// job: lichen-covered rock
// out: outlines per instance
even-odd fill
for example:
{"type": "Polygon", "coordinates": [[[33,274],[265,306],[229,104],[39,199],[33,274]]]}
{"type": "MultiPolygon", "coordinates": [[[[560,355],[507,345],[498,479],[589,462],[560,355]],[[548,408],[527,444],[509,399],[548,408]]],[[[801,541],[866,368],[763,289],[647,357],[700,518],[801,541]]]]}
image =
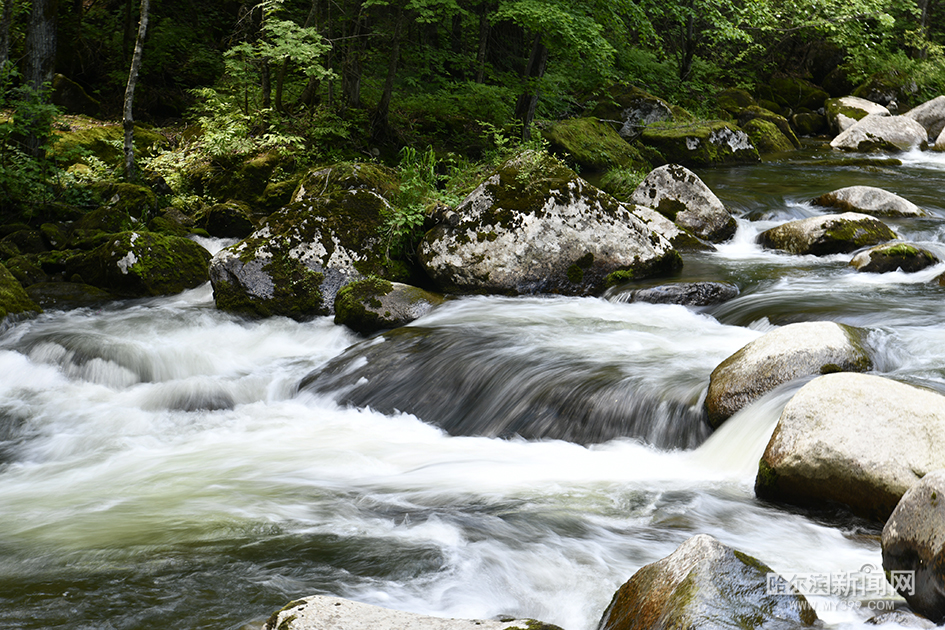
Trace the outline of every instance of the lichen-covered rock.
{"type": "Polygon", "coordinates": [[[938,624],[945,622],[945,470],[935,470],[927,474],[904,494],[884,526],[881,539],[882,545],[883,568],[892,579],[894,585],[913,610],[938,624]],[[896,584],[895,573],[888,572],[898,572],[902,578],[908,579],[912,574],[913,580],[896,584]]]}
{"type": "Polygon", "coordinates": [[[865,99],[853,96],[845,96],[841,97],[828,99],[824,104],[826,117],[832,132],[838,134],[852,127],[855,123],[869,115],[889,116],[890,112],[886,107],[865,99]]]}
{"type": "Polygon", "coordinates": [[[222,310],[264,317],[279,315],[302,319],[332,313],[336,292],[347,283],[371,274],[399,279],[386,255],[385,244],[380,234],[383,212],[390,210],[390,203],[377,192],[369,188],[336,189],[325,195],[310,197],[306,193],[297,201],[271,214],[261,228],[245,239],[217,253],[211,262],[210,275],[217,307],[222,310]]]}
{"type": "Polygon", "coordinates": [[[652,170],[635,190],[631,197],[633,203],[654,209],[681,227],[701,238],[713,242],[722,242],[732,237],[737,229],[736,221],[718,198],[695,173],[684,167],[677,164],[670,164],[652,170]]]}
{"type": "Polygon", "coordinates": [[[821,256],[839,253],[846,253],[895,239],[896,235],[889,227],[877,219],[863,214],[848,212],[836,215],[820,216],[788,222],[765,231],[759,235],[758,240],[765,248],[782,250],[792,254],[821,256]]]}
{"type": "Polygon", "coordinates": [[[30,312],[41,312],[42,310],[29,296],[22,286],[10,272],[0,263],[0,320],[9,315],[13,315],[30,312]]]}
{"type": "MultiPolygon", "coordinates": [[[[795,145],[782,132],[773,122],[759,118],[755,118],[740,126],[748,134],[751,141],[761,155],[791,151],[796,149],[795,145]]],[[[796,138],[792,130],[790,135],[796,138]]]]}
{"type": "Polygon", "coordinates": [[[774,330],[753,341],[726,359],[712,372],[705,402],[709,425],[716,428],[735,413],[780,385],[802,377],[840,371],[863,372],[871,368],[872,360],[864,346],[866,331],[834,322],[805,322],[792,324],[774,330]]]}
{"type": "Polygon", "coordinates": [[[69,262],[66,272],[67,278],[77,274],[83,282],[103,289],[115,295],[125,297],[143,297],[177,293],[200,285],[208,280],[209,252],[193,241],[185,238],[146,232],[129,231],[110,235],[106,241],[90,252],[69,262]]]}
{"type": "Polygon", "coordinates": [[[256,227],[251,218],[251,210],[247,204],[235,200],[220,204],[216,204],[206,209],[202,216],[197,220],[197,225],[207,231],[211,236],[221,238],[244,238],[252,234],[256,227]]]}
{"type": "MultiPolygon", "coordinates": [[[[791,144],[790,148],[782,149],[800,148],[800,142],[787,119],[780,115],[760,107],[750,106],[738,112],[738,125],[747,131],[749,127],[759,127],[758,123],[751,125],[752,121],[764,121],[776,127],[783,139],[776,141],[782,145],[784,139],[791,144]]],[[[755,140],[750,131],[750,136],[761,153],[774,151],[765,151],[755,140]]],[[[760,125],[761,129],[765,130],[766,135],[773,135],[768,129],[767,125],[760,125]]]]}
{"type": "Polygon", "coordinates": [[[724,121],[673,123],[651,125],[644,130],[641,136],[642,142],[659,150],[668,162],[689,165],[713,165],[733,163],[754,162],[760,160],[758,152],[745,132],[724,121]]]}
{"type": "Polygon", "coordinates": [[[531,619],[516,619],[500,621],[490,620],[453,619],[429,616],[397,610],[388,609],[334,597],[318,595],[291,602],[270,617],[262,630],[561,630],[560,627],[531,619]]]}
{"type": "Polygon", "coordinates": [[[873,375],[849,373],[837,373],[818,377],[801,388],[786,405],[759,465],[754,491],[759,498],[811,507],[834,503],[846,505],[854,514],[884,522],[893,511],[903,494],[929,472],[945,467],[945,395],[873,375]]]}
{"type": "Polygon", "coordinates": [[[396,173],[391,169],[374,163],[344,162],[325,167],[311,170],[303,176],[291,198],[293,203],[316,198],[337,190],[370,190],[386,198],[391,196],[398,188],[399,184],[396,173]]]}
{"type": "Polygon", "coordinates": [[[642,221],[651,230],[661,235],[668,240],[674,249],[681,251],[714,251],[715,247],[710,243],[696,236],[685,228],[681,227],[662,214],[652,208],[633,204],[632,209],[633,214],[642,221]]]}
{"type": "Polygon", "coordinates": [[[934,141],[945,129],[945,95],[941,95],[913,108],[905,113],[904,116],[915,120],[921,124],[927,131],[929,140],[934,141]]]}
{"type": "Polygon", "coordinates": [[[884,273],[900,270],[907,273],[913,273],[938,263],[938,258],[932,253],[911,243],[901,242],[894,242],[877,246],[856,254],[849,264],[859,272],[884,273]]]}
{"type": "Polygon", "coordinates": [[[842,150],[863,152],[886,151],[893,152],[906,151],[916,148],[925,148],[928,143],[928,134],[924,127],[913,119],[903,116],[884,116],[872,114],[863,118],[834,138],[830,143],[832,147],[842,150]]]}
{"type": "Polygon", "coordinates": [[[723,544],[709,535],[701,534],[688,539],[667,557],[643,567],[617,591],[598,624],[598,630],[661,630],[684,629],[729,630],[753,630],[757,628],[810,626],[818,620],[816,614],[804,596],[798,593],[788,582],[759,560],[723,544]]]}
{"type": "Polygon", "coordinates": [[[925,217],[927,213],[911,202],[899,196],[880,188],[867,186],[850,186],[827,193],[811,200],[812,205],[831,208],[844,212],[856,212],[874,216],[907,217],[925,217]]]}
{"type": "Polygon", "coordinates": [[[636,139],[646,127],[656,123],[676,120],[676,114],[671,106],[665,101],[644,91],[634,87],[625,88],[619,86],[612,89],[610,94],[611,100],[598,104],[591,114],[597,118],[613,123],[620,136],[627,140],[636,139]]]}
{"type": "Polygon", "coordinates": [[[613,297],[613,301],[624,302],[643,302],[661,304],[676,304],[690,306],[706,306],[723,303],[738,296],[739,292],[738,288],[732,284],[717,282],[693,282],[691,283],[675,283],[633,290],[613,297]]]}
{"type": "Polygon", "coordinates": [[[334,305],[336,324],[344,325],[361,334],[370,334],[380,330],[396,328],[416,320],[444,301],[442,296],[416,287],[400,283],[394,283],[380,278],[372,277],[353,282],[342,288],[336,295],[334,305]]]}
{"type": "Polygon", "coordinates": [[[614,167],[648,168],[646,161],[633,146],[626,141],[610,126],[594,118],[577,118],[558,121],[541,131],[542,137],[548,141],[552,150],[557,154],[562,153],[567,155],[566,159],[584,168],[594,171],[601,171],[614,167]]]}
{"type": "Polygon", "coordinates": [[[555,159],[542,153],[526,152],[510,160],[468,196],[450,217],[425,234],[418,248],[418,258],[426,273],[444,293],[540,294],[595,295],[617,281],[671,271],[681,266],[681,258],[665,237],[651,230],[634,212],[634,206],[621,203],[581,179],[555,159]]]}

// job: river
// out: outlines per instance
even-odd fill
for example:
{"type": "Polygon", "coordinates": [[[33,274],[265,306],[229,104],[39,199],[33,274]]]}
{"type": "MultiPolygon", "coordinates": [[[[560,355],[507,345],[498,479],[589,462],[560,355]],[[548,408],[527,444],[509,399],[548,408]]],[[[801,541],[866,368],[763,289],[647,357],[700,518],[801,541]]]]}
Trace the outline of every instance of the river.
{"type": "MultiPolygon", "coordinates": [[[[929,210],[931,219],[887,221],[905,238],[919,242],[945,259],[945,155],[915,152],[902,156],[902,164],[843,165],[829,148],[814,146],[782,160],[698,172],[740,220],[736,238],[712,253],[688,255],[680,280],[720,280],[736,283],[742,294],[724,305],[699,309],[596,298],[530,298],[474,297],[450,301],[413,325],[428,334],[460,341],[444,347],[442,361],[502,376],[478,395],[485,414],[502,415],[553,379],[611,378],[613,406],[645,415],[631,436],[583,445],[561,441],[453,435],[398,410],[345,407],[334,392],[298,391],[299,382],[363,340],[326,318],[300,323],[281,318],[250,321],[215,311],[209,285],[168,298],[115,303],[102,308],[52,311],[0,330],[0,627],[14,629],[258,629],[267,616],[290,600],[319,592],[419,613],[460,617],[529,616],[573,630],[593,630],[615,590],[643,565],[664,557],[690,536],[703,532],[757,557],[785,575],[855,572],[881,563],[878,526],[838,513],[811,514],[758,502],[751,491],[757,463],[781,410],[799,383],[779,389],[731,419],[711,437],[700,425],[674,434],[680,410],[697,411],[711,371],[720,361],[773,327],[796,321],[831,320],[868,328],[878,373],[945,391],[945,291],[934,280],[945,264],[914,274],[857,274],[846,266],[849,256],[797,257],[762,251],[753,240],[763,228],[824,211],[805,203],[812,196],[854,183],[881,186],[929,210]],[[635,403],[643,391],[652,404],[635,403]]],[[[829,629],[860,628],[871,613],[867,601],[828,595],[812,598],[829,629]]]]}

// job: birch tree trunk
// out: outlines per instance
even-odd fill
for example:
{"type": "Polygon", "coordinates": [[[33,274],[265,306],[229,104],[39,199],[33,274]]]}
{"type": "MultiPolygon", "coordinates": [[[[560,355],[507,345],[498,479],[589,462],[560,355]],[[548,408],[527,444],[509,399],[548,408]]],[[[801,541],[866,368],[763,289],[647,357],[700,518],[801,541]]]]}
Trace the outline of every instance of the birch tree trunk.
{"type": "Polygon", "coordinates": [[[149,0],[141,0],[139,25],[136,42],[124,98],[123,126],[124,138],[125,176],[128,181],[134,181],[136,177],[133,140],[134,136],[133,105],[134,93],[140,68],[143,51],[143,47],[147,29],[149,10],[149,0]]]}

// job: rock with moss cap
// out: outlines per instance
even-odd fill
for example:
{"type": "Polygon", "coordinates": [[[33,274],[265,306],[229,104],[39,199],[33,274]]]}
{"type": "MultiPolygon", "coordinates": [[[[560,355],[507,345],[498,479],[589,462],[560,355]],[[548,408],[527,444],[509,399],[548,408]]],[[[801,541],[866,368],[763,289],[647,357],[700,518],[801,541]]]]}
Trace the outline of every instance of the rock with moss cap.
{"type": "Polygon", "coordinates": [[[251,209],[246,203],[231,200],[225,203],[216,204],[208,208],[197,218],[196,225],[206,230],[209,235],[220,238],[244,238],[252,234],[256,227],[251,218],[251,209]]]}
{"type": "Polygon", "coordinates": [[[815,111],[821,108],[829,97],[828,93],[820,87],[804,79],[792,76],[779,76],[770,78],[769,84],[775,101],[793,110],[804,109],[815,111]]]}
{"type": "Polygon", "coordinates": [[[42,310],[29,296],[23,287],[4,265],[0,264],[0,320],[10,315],[15,315],[33,312],[41,312],[42,310]]]}
{"type": "Polygon", "coordinates": [[[829,99],[824,103],[826,117],[831,130],[834,134],[838,134],[852,127],[855,123],[869,115],[889,116],[890,112],[886,107],[865,99],[853,96],[844,96],[842,97],[829,99]]]}
{"type": "Polygon", "coordinates": [[[759,154],[747,134],[730,123],[723,121],[696,121],[688,122],[656,124],[646,128],[641,136],[642,142],[659,150],[668,162],[688,165],[713,165],[759,161],[759,154]]]}
{"type": "MultiPolygon", "coordinates": [[[[57,133],[57,140],[50,149],[50,155],[64,160],[65,156],[90,154],[112,166],[120,166],[123,162],[123,150],[124,132],[121,124],[102,125],[98,120],[84,125],[75,125],[85,127],[70,131],[57,133]]],[[[133,133],[135,151],[138,157],[152,155],[158,151],[166,142],[165,138],[159,134],[140,125],[135,125],[133,133]]]]}
{"type": "Polygon", "coordinates": [[[185,238],[148,232],[130,231],[109,235],[105,242],[90,252],[74,257],[67,261],[66,277],[78,276],[83,282],[100,288],[120,297],[142,297],[172,294],[196,287],[208,280],[209,252],[193,241],[185,238]]]}
{"type": "Polygon", "coordinates": [[[804,377],[839,371],[863,372],[871,368],[872,360],[865,347],[866,331],[846,325],[829,322],[805,322],[788,325],[768,333],[748,344],[726,359],[713,370],[704,404],[710,425],[716,428],[734,414],[782,384],[804,377]]]}
{"type": "Polygon", "coordinates": [[[677,164],[671,164],[656,168],[648,174],[635,190],[631,197],[633,203],[655,209],[681,227],[701,238],[713,242],[721,242],[733,237],[738,224],[717,197],[696,174],[684,167],[677,164]]]}
{"type": "MultiPolygon", "coordinates": [[[[776,127],[783,139],[778,139],[777,144],[784,145],[785,139],[792,147],[782,149],[800,148],[801,144],[787,119],[780,115],[763,108],[755,106],[750,106],[740,111],[737,118],[739,126],[746,130],[761,153],[775,151],[766,151],[764,147],[758,145],[748,128],[753,121],[766,122],[776,127]]],[[[767,129],[767,125],[761,125],[761,129],[767,129]]],[[[777,136],[768,130],[766,134],[777,136]]]]}
{"type": "Polygon", "coordinates": [[[592,115],[613,125],[621,137],[630,140],[637,138],[647,126],[660,122],[672,121],[680,117],[688,119],[688,114],[672,107],[669,103],[636,87],[616,86],[610,90],[609,97],[598,104],[592,111],[592,115]]]}
{"type": "Polygon", "coordinates": [[[61,74],[56,73],[53,78],[51,86],[52,90],[50,97],[51,102],[68,113],[94,117],[100,114],[101,106],[100,102],[89,95],[82,86],[61,74]]]}
{"type": "Polygon", "coordinates": [[[808,507],[842,504],[855,514],[882,522],[890,516],[903,494],[929,472],[945,467],[945,395],[875,375],[846,373],[819,376],[801,388],[786,405],[760,462],[755,484],[756,495],[763,499],[808,507]]]}
{"type": "Polygon", "coordinates": [[[928,134],[924,127],[915,120],[904,116],[882,116],[870,113],[834,138],[830,144],[833,148],[847,151],[870,152],[895,152],[906,151],[916,148],[926,148],[928,143],[928,134]]]}
{"type": "Polygon", "coordinates": [[[508,161],[465,199],[448,219],[427,232],[418,248],[418,257],[429,278],[445,293],[467,293],[591,295],[601,293],[616,276],[642,277],[673,271],[681,266],[681,257],[664,236],[651,230],[634,212],[634,206],[622,204],[580,178],[554,158],[542,152],[527,151],[508,161]]]}
{"type": "Polygon", "coordinates": [[[761,561],[721,543],[710,535],[700,534],[685,541],[671,555],[641,568],[615,594],[597,626],[597,630],[661,630],[677,628],[704,628],[714,630],[753,630],[759,628],[797,627],[810,626],[817,622],[817,615],[804,596],[798,593],[792,585],[761,561]]]}
{"type": "MultiPolygon", "coordinates": [[[[796,147],[773,122],[757,118],[749,121],[740,127],[748,134],[753,145],[757,148],[760,155],[764,155],[794,151],[796,147]]],[[[792,130],[791,137],[795,136],[792,130]]]]}
{"type": "Polygon", "coordinates": [[[927,217],[927,213],[911,202],[895,194],[880,188],[867,186],[850,186],[827,193],[811,200],[812,205],[830,208],[843,212],[855,212],[875,216],[906,217],[927,217]]]}
{"type": "Polygon", "coordinates": [[[816,136],[823,133],[827,128],[827,122],[825,116],[815,112],[797,113],[790,117],[790,121],[798,136],[805,137],[809,137],[816,136]]]}
{"type": "Polygon", "coordinates": [[[291,602],[271,616],[263,627],[263,630],[561,630],[560,627],[531,619],[518,619],[507,617],[500,620],[480,620],[434,617],[398,610],[389,609],[335,597],[317,595],[291,602]]]}
{"type": "Polygon", "coordinates": [[[938,263],[938,258],[932,253],[914,244],[899,241],[880,245],[858,253],[853,258],[849,264],[859,272],[882,273],[901,271],[908,273],[914,273],[938,263]]]}
{"type": "Polygon", "coordinates": [[[337,292],[334,303],[335,323],[347,326],[356,332],[363,334],[370,334],[378,331],[402,326],[419,318],[444,301],[442,296],[413,286],[389,281],[380,278],[372,277],[350,283],[337,292]]]}
{"type": "Polygon", "coordinates": [[[627,142],[609,125],[594,118],[576,118],[556,122],[541,131],[542,137],[548,141],[552,150],[557,154],[585,169],[596,171],[601,171],[614,167],[648,168],[647,162],[633,146],[627,142]]]}
{"type": "Polygon", "coordinates": [[[374,163],[344,162],[325,167],[313,169],[304,175],[292,195],[291,201],[296,202],[319,197],[336,190],[370,190],[388,198],[398,189],[399,183],[396,172],[389,168],[374,163]]]}
{"type": "Polygon", "coordinates": [[[789,222],[762,232],[757,239],[765,248],[781,250],[792,254],[820,256],[852,252],[858,249],[897,239],[896,234],[886,225],[876,218],[859,213],[848,212],[837,215],[817,216],[789,222]]]}

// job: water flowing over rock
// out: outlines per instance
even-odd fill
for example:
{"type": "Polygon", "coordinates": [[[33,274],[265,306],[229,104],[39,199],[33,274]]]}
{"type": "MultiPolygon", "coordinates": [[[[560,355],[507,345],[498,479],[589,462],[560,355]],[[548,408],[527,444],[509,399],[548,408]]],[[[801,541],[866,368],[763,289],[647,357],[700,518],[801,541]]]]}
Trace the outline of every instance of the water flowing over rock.
{"type": "Polygon", "coordinates": [[[270,617],[262,630],[561,630],[560,627],[531,619],[477,620],[434,617],[360,603],[345,599],[321,595],[317,595],[291,602],[270,617]]]}
{"type": "Polygon", "coordinates": [[[920,271],[939,262],[938,258],[930,252],[911,243],[899,242],[894,242],[877,246],[856,254],[849,264],[859,272],[880,273],[893,272],[899,270],[908,273],[912,273],[920,271]]]}
{"type": "Polygon", "coordinates": [[[850,186],[827,193],[811,200],[811,204],[818,206],[836,209],[842,212],[856,212],[876,216],[911,217],[926,216],[927,213],[911,202],[900,196],[880,188],[868,186],[850,186]]]}
{"type": "Polygon", "coordinates": [[[865,99],[853,96],[845,96],[826,100],[824,106],[827,120],[832,132],[836,134],[842,133],[870,114],[882,116],[890,116],[889,110],[884,106],[865,99]]]}
{"type": "Polygon", "coordinates": [[[343,287],[335,297],[335,323],[345,325],[359,333],[368,334],[381,330],[395,328],[413,321],[427,313],[435,306],[443,302],[443,297],[416,287],[400,283],[394,283],[375,277],[356,281],[343,287]]]}
{"type": "Polygon", "coordinates": [[[650,172],[633,193],[630,199],[633,203],[655,209],[681,227],[706,240],[713,242],[725,241],[733,236],[737,227],[735,220],[717,197],[696,174],[677,163],[659,167],[650,172]]]}
{"type": "Polygon", "coordinates": [[[843,150],[865,152],[882,151],[897,152],[926,147],[928,142],[928,134],[925,128],[914,119],[904,116],[884,116],[872,114],[865,117],[833,139],[830,143],[832,147],[843,150]]]}
{"type": "Polygon", "coordinates": [[[426,273],[442,291],[450,293],[492,293],[513,295],[547,293],[570,295],[597,294],[616,282],[668,272],[680,268],[682,260],[667,238],[651,229],[636,213],[633,206],[621,203],[590,185],[550,156],[528,152],[511,159],[466,198],[448,218],[427,233],[418,247],[418,257],[426,273]]]}
{"type": "Polygon", "coordinates": [[[934,141],[945,129],[945,95],[941,95],[933,99],[915,107],[904,114],[904,116],[915,120],[925,128],[929,139],[934,141]]]}
{"type": "Polygon", "coordinates": [[[857,213],[848,212],[837,215],[814,217],[790,222],[767,230],[759,235],[758,240],[765,248],[782,250],[792,254],[821,256],[849,252],[895,239],[896,235],[890,228],[876,218],[857,213]]]}
{"type": "MultiPolygon", "coordinates": [[[[939,624],[945,621],[945,470],[937,470],[929,473],[904,494],[886,523],[882,533],[883,569],[888,572],[914,572],[914,579],[911,590],[903,584],[897,589],[913,610],[939,624]]],[[[893,585],[897,586],[893,573],[893,585]]]]}
{"type": "Polygon", "coordinates": [[[861,372],[870,369],[872,361],[864,346],[866,331],[849,326],[830,322],[806,322],[788,325],[770,332],[750,343],[725,360],[712,372],[705,403],[710,425],[716,428],[732,415],[780,385],[798,378],[830,372],[846,371],[861,372]]]}
{"type": "Polygon", "coordinates": [[[707,122],[685,122],[651,126],[646,128],[641,136],[642,142],[659,150],[669,162],[690,165],[712,165],[749,162],[756,162],[760,160],[758,152],[745,132],[724,121],[711,121],[707,122]]]}
{"type": "Polygon", "coordinates": [[[374,409],[383,413],[407,412],[454,435],[478,435],[491,437],[565,440],[584,444],[605,442],[617,437],[633,437],[662,448],[695,448],[709,435],[702,413],[688,401],[674,401],[656,397],[617,365],[601,365],[573,358],[544,356],[539,352],[508,353],[509,339],[459,330],[404,326],[354,346],[302,380],[298,390],[333,396],[340,404],[374,409]]]}
{"type": "Polygon", "coordinates": [[[786,405],[760,463],[754,489],[759,498],[811,507],[832,503],[842,504],[858,515],[879,520],[887,519],[904,493],[929,472],[945,467],[945,395],[874,375],[839,373],[818,377],[799,390],[786,405]]]}
{"type": "Polygon", "coordinates": [[[817,622],[817,616],[803,595],[798,594],[784,579],[759,560],[723,544],[709,535],[701,534],[688,539],[669,556],[642,568],[617,591],[598,625],[598,630],[668,630],[676,628],[695,628],[715,630],[751,630],[756,628],[809,626],[817,622]]]}
{"type": "Polygon", "coordinates": [[[616,302],[644,302],[660,304],[677,304],[689,306],[707,306],[722,303],[738,296],[739,292],[738,288],[731,284],[716,282],[695,282],[693,283],[675,283],[634,290],[615,295],[611,299],[616,302]]]}

